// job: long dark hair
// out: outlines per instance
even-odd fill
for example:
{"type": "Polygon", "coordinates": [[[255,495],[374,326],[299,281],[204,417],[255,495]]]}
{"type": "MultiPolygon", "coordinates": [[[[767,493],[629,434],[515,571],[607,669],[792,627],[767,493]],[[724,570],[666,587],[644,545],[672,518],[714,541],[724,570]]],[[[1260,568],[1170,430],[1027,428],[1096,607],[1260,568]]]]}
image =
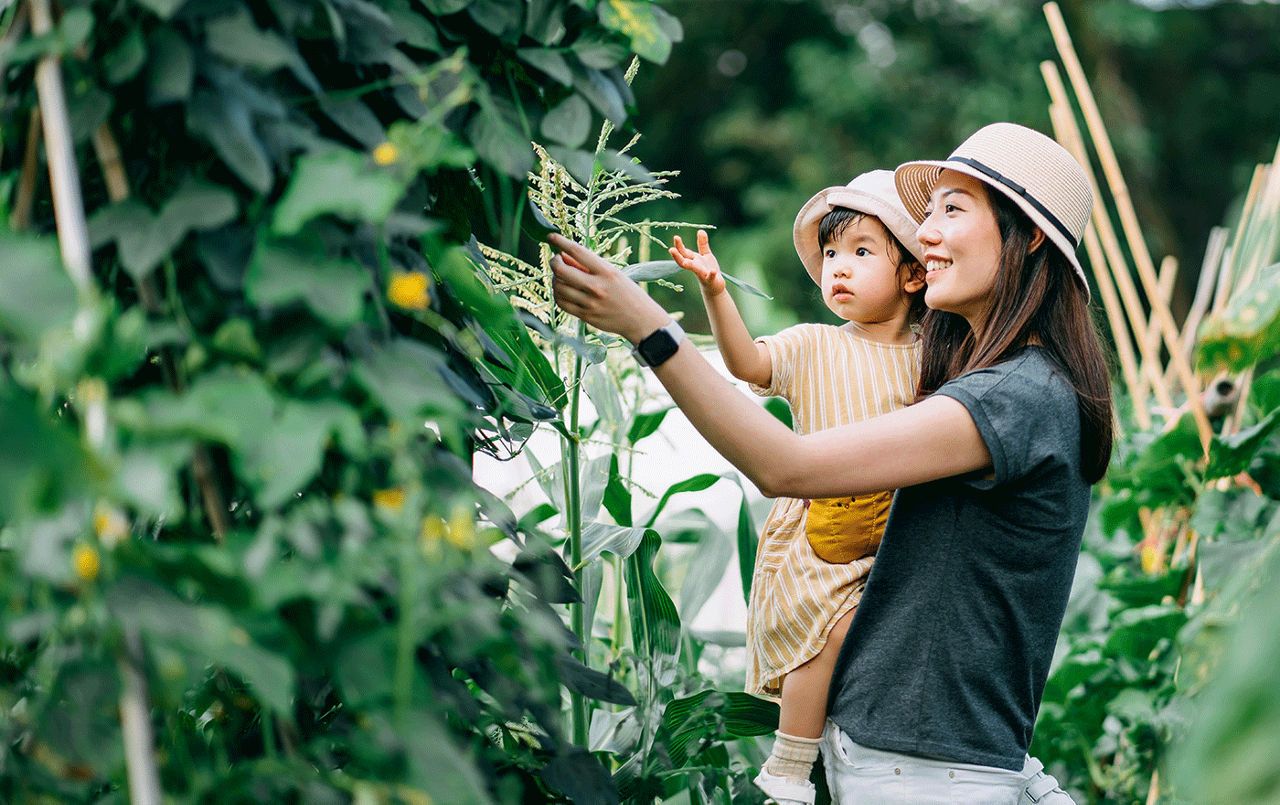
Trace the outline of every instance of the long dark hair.
{"type": "Polygon", "coordinates": [[[1110,381],[1098,334],[1089,313],[1086,292],[1062,252],[1046,238],[1035,251],[1029,251],[1037,228],[1011,200],[983,184],[999,227],[1002,243],[1000,266],[989,299],[987,314],[980,332],[974,333],[961,315],[930,309],[922,319],[923,364],[916,398],[921,399],[965,372],[997,365],[1031,342],[1043,346],[1076,391],[1080,419],[1080,444],[1083,475],[1092,484],[1105,474],[1112,450],[1112,407],[1110,381]]]}

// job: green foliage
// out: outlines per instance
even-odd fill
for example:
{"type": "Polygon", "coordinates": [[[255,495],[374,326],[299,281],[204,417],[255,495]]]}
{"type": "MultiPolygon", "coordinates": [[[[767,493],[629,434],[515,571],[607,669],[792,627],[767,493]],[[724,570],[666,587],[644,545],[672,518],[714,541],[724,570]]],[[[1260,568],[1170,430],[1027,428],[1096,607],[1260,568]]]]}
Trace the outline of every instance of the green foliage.
{"type": "Polygon", "coordinates": [[[0,233],[7,258],[0,273],[0,801],[115,802],[128,798],[137,769],[125,770],[123,705],[139,696],[152,721],[155,769],[166,798],[184,802],[605,802],[616,798],[608,769],[565,731],[563,692],[635,707],[628,690],[571,658],[577,642],[549,604],[578,596],[546,536],[473,484],[468,461],[474,450],[510,450],[535,423],[559,418],[567,393],[514,308],[476,272],[475,239],[518,250],[533,133],[546,130],[571,162],[582,160],[583,125],[624,122],[634,98],[619,66],[635,53],[662,60],[680,25],[647,3],[493,0],[283,0],[269,4],[191,0],[72,0],[49,35],[33,37],[11,3],[2,12],[3,208],[31,231],[0,233]],[[46,150],[24,136],[37,102],[33,62],[45,53],[61,56],[83,198],[59,199],[88,213],[95,291],[78,295],[59,264],[48,187],[28,184],[46,150]],[[518,547],[514,564],[488,550],[502,540],[518,547]]]}

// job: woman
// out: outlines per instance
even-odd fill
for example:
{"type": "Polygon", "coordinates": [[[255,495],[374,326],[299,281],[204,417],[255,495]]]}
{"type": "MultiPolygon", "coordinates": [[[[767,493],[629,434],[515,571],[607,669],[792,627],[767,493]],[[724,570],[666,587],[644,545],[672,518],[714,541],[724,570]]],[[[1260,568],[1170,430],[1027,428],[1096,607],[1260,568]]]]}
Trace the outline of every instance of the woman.
{"type": "Polygon", "coordinates": [[[1104,474],[1111,450],[1111,402],[1105,362],[1088,314],[1088,287],[1075,252],[1093,203],[1087,178],[1069,154],[1049,138],[1020,126],[999,122],[972,134],[947,160],[907,163],[894,172],[901,199],[916,220],[926,266],[924,357],[918,403],[890,414],[803,437],[791,432],[726,383],[673,329],[663,309],[603,259],[562,238],[553,238],[556,300],[565,311],[631,341],[690,420],[713,446],[769,495],[817,498],[899,489],[864,597],[837,661],[823,751],[834,798],[841,803],[997,803],[1069,801],[1026,754],[1074,573],[1092,485],[1104,474]]]}

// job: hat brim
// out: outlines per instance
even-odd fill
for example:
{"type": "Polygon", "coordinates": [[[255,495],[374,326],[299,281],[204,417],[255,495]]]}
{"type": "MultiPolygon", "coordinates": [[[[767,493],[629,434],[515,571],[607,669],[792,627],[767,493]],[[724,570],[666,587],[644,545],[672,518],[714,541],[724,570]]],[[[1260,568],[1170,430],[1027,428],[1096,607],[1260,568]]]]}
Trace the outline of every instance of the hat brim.
{"type": "Polygon", "coordinates": [[[894,172],[895,183],[904,206],[917,224],[923,222],[927,207],[942,170],[950,170],[975,178],[1013,201],[1066,257],[1078,279],[1089,294],[1089,286],[1087,277],[1076,254],[1076,246],[1041,213],[1012,189],[995,181],[980,171],[962,162],[934,160],[923,160],[901,164],[894,172]]]}
{"type": "Polygon", "coordinates": [[[797,215],[793,229],[793,239],[796,251],[815,284],[822,285],[822,250],[818,240],[819,227],[823,218],[835,208],[846,208],[876,217],[918,262],[922,257],[922,247],[915,236],[918,223],[874,195],[846,186],[832,186],[819,191],[803,206],[797,215]]]}

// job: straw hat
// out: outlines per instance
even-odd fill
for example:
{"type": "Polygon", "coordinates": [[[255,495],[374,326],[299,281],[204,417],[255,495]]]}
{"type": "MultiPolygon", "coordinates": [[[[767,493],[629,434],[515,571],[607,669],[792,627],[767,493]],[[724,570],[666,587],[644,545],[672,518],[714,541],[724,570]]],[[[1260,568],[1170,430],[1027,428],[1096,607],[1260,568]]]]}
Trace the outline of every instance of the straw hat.
{"type": "Polygon", "coordinates": [[[943,168],[969,175],[991,186],[1012,200],[1066,256],[1088,293],[1088,281],[1075,253],[1092,210],[1092,192],[1088,178],[1075,158],[1054,140],[1034,130],[1013,123],[994,123],[981,128],[962,143],[946,160],[909,162],[899,166],[894,175],[898,191],[907,210],[917,222],[923,221],[928,200],[943,168]]]}
{"type": "Polygon", "coordinates": [[[874,170],[861,174],[845,186],[829,187],[818,192],[802,207],[795,220],[793,231],[794,244],[803,264],[815,283],[821,285],[822,269],[822,250],[818,240],[819,223],[833,208],[841,207],[876,216],[917,260],[921,259],[922,249],[916,238],[917,224],[903,206],[894,182],[894,172],[887,170],[874,170]]]}

